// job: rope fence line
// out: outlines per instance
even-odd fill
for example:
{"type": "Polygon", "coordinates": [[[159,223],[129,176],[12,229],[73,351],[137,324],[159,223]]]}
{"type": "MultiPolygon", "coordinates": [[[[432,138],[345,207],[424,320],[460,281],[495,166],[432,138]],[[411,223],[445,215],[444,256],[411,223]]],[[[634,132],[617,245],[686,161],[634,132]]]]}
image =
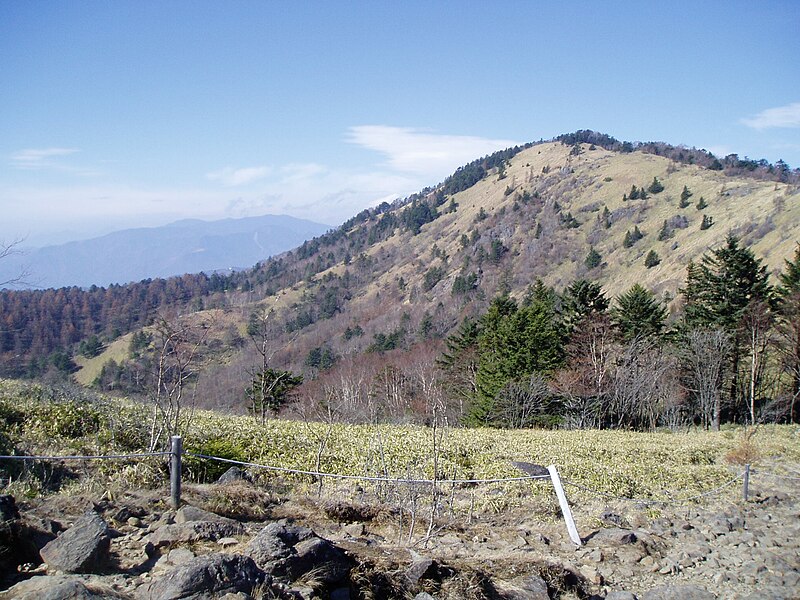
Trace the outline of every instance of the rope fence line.
{"type": "MultiPolygon", "coordinates": [[[[187,456],[241,466],[283,473],[327,478],[400,484],[445,485],[503,483],[550,479],[557,495],[571,539],[578,547],[583,543],[577,532],[563,488],[562,483],[605,499],[625,501],[643,505],[662,505],[685,506],[688,502],[715,495],[743,479],[743,498],[747,503],[749,478],[752,473],[782,479],[800,481],[800,477],[795,477],[759,470],[751,469],[751,465],[746,465],[745,470],[719,486],[695,495],[677,499],[662,500],[617,496],[567,480],[561,480],[555,465],[547,466],[548,474],[528,474],[516,477],[477,479],[431,479],[397,478],[383,476],[351,475],[273,466],[197,453],[184,452],[181,436],[172,436],[170,451],[108,455],[79,455],[57,456],[33,455],[0,455],[0,460],[96,460],[111,459],[123,460],[170,456],[170,485],[173,506],[177,509],[180,504],[181,472],[182,457],[187,456]]],[[[513,463],[519,468],[519,463],[513,463]]]]}
{"type": "Polygon", "coordinates": [[[796,481],[800,481],[800,477],[798,477],[783,475],[766,471],[753,469],[751,473],[768,476],[776,478],[781,479],[796,481]]]}
{"type": "Polygon", "coordinates": [[[530,475],[506,478],[484,479],[427,479],[397,478],[361,475],[349,475],[279,467],[241,461],[196,453],[185,453],[184,455],[238,465],[267,470],[287,473],[339,479],[406,484],[449,484],[454,485],[465,484],[500,483],[541,479],[540,480],[550,479],[550,475],[530,475]]]}
{"type": "Polygon", "coordinates": [[[140,453],[116,455],[78,455],[56,456],[30,455],[0,455],[0,459],[21,460],[89,460],[112,459],[129,459],[162,456],[167,456],[173,454],[169,450],[162,452],[140,453]]]}

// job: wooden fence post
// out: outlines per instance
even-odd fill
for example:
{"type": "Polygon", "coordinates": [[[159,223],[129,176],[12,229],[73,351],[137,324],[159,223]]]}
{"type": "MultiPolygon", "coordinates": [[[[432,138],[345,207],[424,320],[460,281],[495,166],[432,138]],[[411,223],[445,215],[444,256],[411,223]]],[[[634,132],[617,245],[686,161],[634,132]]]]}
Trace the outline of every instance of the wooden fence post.
{"type": "Polygon", "coordinates": [[[173,508],[177,510],[179,508],[181,500],[181,472],[182,450],[182,436],[171,436],[170,476],[171,500],[173,508]]]}
{"type": "Polygon", "coordinates": [[[749,490],[749,485],[750,469],[751,465],[746,463],[743,479],[743,496],[744,502],[748,502],[749,490]]]}
{"type": "Polygon", "coordinates": [[[568,532],[571,539],[579,548],[583,543],[577,531],[569,505],[557,470],[555,465],[551,465],[547,467],[550,474],[551,479],[557,495],[562,513],[567,526],[568,532]]]}

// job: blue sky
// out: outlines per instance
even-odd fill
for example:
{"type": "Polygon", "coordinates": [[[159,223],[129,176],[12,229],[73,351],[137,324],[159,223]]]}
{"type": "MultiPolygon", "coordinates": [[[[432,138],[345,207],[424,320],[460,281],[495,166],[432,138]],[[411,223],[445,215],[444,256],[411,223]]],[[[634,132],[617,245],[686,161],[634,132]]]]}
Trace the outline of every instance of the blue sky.
{"type": "Polygon", "coordinates": [[[282,213],[337,225],[370,204],[409,194],[440,181],[460,165],[500,148],[588,127],[627,140],[666,142],[800,165],[800,1],[604,2],[321,2],[0,1],[0,210],[0,241],[23,237],[33,245],[100,233],[124,227],[158,225],[182,218],[210,219],[282,213]]]}

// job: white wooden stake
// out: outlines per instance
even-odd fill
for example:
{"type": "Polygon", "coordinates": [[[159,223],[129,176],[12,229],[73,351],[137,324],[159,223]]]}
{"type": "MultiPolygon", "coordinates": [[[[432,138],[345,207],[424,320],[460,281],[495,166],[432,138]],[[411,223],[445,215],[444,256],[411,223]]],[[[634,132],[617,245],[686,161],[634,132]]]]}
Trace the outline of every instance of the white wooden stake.
{"type": "Polygon", "coordinates": [[[547,467],[550,474],[552,482],[556,492],[564,519],[566,523],[569,535],[572,541],[579,547],[582,545],[582,541],[578,533],[557,469],[555,465],[551,465],[547,467]]]}

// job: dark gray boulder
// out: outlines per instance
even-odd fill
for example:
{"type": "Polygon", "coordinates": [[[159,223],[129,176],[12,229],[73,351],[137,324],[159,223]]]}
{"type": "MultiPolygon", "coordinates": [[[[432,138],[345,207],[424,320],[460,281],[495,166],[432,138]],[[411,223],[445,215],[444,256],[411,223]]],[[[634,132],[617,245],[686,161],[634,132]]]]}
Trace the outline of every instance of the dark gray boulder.
{"type": "Polygon", "coordinates": [[[411,563],[404,573],[404,578],[410,587],[415,588],[419,585],[419,581],[423,579],[435,577],[437,573],[438,569],[436,562],[430,558],[420,557],[411,563]]]}
{"type": "Polygon", "coordinates": [[[187,505],[179,508],[175,515],[175,523],[182,523],[202,521],[221,523],[225,523],[233,527],[241,526],[241,524],[237,521],[197,507],[187,505]]]}
{"type": "Polygon", "coordinates": [[[20,514],[14,498],[12,495],[4,494],[0,496],[0,522],[6,522],[19,519],[20,518],[20,514]]]}
{"type": "Polygon", "coordinates": [[[110,544],[110,537],[108,525],[98,514],[90,511],[81,516],[70,528],[56,538],[45,545],[40,551],[41,558],[50,568],[69,573],[98,573],[105,569],[108,563],[110,544]]]}
{"type": "Polygon", "coordinates": [[[531,575],[509,582],[496,582],[495,587],[503,600],[550,600],[547,584],[542,578],[537,575],[531,575]]]}
{"type": "Polygon", "coordinates": [[[138,589],[136,593],[138,598],[145,600],[167,600],[193,598],[216,598],[228,593],[251,593],[254,587],[265,581],[265,574],[250,557],[240,555],[216,553],[197,557],[167,572],[154,581],[138,589]]]}
{"type": "Polygon", "coordinates": [[[328,541],[318,536],[310,529],[282,522],[268,524],[248,545],[244,553],[254,559],[257,565],[271,576],[293,581],[313,569],[316,573],[314,577],[326,584],[334,583],[343,579],[352,567],[352,561],[343,551],[328,541]]]}
{"type": "Polygon", "coordinates": [[[637,534],[630,530],[616,527],[612,528],[601,529],[590,536],[586,544],[594,547],[599,546],[620,546],[637,543],[637,534]]]}
{"type": "Polygon", "coordinates": [[[243,526],[235,521],[233,525],[228,523],[209,521],[192,521],[183,523],[178,523],[162,526],[152,533],[147,540],[156,548],[176,544],[203,541],[217,541],[223,538],[230,537],[242,534],[244,530],[243,526]]]}
{"type": "Polygon", "coordinates": [[[68,575],[59,575],[57,576],[38,576],[18,583],[0,594],[0,600],[101,600],[110,596],[90,591],[79,577],[68,575]]]}
{"type": "Polygon", "coordinates": [[[247,473],[236,466],[232,466],[219,477],[216,483],[219,484],[228,484],[240,482],[252,482],[252,477],[247,473]]]}

